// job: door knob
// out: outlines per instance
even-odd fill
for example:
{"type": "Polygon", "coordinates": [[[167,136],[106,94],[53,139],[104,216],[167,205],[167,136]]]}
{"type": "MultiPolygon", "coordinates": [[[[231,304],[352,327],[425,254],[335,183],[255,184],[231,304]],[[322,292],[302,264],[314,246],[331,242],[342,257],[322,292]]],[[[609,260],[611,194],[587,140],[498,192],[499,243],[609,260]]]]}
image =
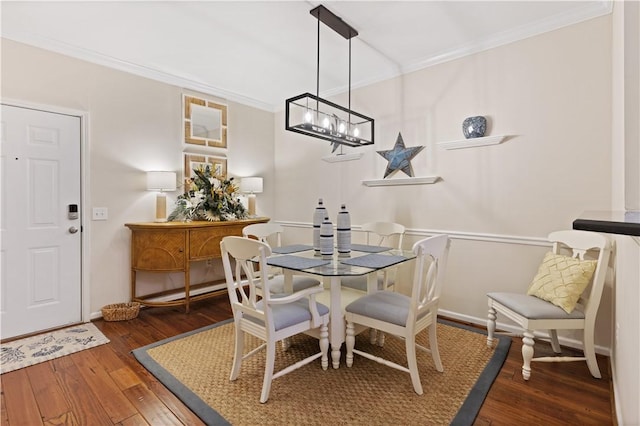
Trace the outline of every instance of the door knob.
{"type": "Polygon", "coordinates": [[[78,228],[74,226],[72,226],[69,228],[69,232],[72,234],[74,234],[78,232],[78,228]]]}

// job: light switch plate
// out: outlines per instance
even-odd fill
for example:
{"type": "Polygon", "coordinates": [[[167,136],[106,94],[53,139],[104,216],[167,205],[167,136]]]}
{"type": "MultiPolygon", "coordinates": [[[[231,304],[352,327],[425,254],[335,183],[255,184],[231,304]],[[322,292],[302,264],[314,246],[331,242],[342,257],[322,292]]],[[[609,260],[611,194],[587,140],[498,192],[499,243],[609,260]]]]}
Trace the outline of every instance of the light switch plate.
{"type": "Polygon", "coordinates": [[[108,208],[104,207],[94,207],[92,211],[92,218],[94,221],[103,220],[107,220],[108,218],[108,208]]]}

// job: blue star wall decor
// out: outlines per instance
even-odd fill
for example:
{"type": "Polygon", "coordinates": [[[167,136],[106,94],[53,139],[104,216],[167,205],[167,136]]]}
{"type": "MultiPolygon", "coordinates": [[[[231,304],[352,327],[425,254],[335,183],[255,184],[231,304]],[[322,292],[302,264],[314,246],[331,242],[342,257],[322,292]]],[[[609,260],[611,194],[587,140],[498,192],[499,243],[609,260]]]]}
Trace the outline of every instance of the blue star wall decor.
{"type": "Polygon", "coordinates": [[[389,161],[385,171],[384,178],[397,171],[400,170],[410,177],[413,177],[413,170],[410,162],[425,146],[419,146],[406,148],[400,132],[399,133],[393,149],[384,151],[378,151],[376,152],[389,161]]]}

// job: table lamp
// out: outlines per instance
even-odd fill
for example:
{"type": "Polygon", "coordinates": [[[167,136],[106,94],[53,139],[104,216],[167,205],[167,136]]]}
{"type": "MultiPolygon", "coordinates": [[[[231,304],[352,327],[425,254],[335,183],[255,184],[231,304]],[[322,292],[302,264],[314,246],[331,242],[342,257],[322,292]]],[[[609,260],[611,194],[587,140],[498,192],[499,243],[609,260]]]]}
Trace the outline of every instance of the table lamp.
{"type": "Polygon", "coordinates": [[[259,177],[245,177],[241,179],[240,186],[240,191],[247,194],[248,200],[248,212],[250,217],[256,217],[256,198],[255,193],[263,193],[263,178],[259,177]]]}
{"type": "Polygon", "coordinates": [[[176,173],[167,171],[149,171],[147,174],[147,190],[158,191],[156,202],[156,215],[155,222],[167,222],[166,203],[166,196],[165,192],[170,191],[176,191],[176,173]]]}

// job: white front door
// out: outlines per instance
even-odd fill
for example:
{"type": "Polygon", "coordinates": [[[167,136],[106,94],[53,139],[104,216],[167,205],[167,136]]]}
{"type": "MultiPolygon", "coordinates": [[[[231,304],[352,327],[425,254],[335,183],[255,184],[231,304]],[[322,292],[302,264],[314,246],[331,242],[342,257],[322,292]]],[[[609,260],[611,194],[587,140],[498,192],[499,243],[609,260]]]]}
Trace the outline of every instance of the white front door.
{"type": "Polygon", "coordinates": [[[1,111],[0,150],[1,158],[0,187],[1,191],[0,212],[0,337],[4,339],[81,321],[81,205],[80,144],[81,126],[80,117],[13,106],[3,105],[1,111]],[[77,219],[68,213],[74,209],[77,213],[77,219]]]}

